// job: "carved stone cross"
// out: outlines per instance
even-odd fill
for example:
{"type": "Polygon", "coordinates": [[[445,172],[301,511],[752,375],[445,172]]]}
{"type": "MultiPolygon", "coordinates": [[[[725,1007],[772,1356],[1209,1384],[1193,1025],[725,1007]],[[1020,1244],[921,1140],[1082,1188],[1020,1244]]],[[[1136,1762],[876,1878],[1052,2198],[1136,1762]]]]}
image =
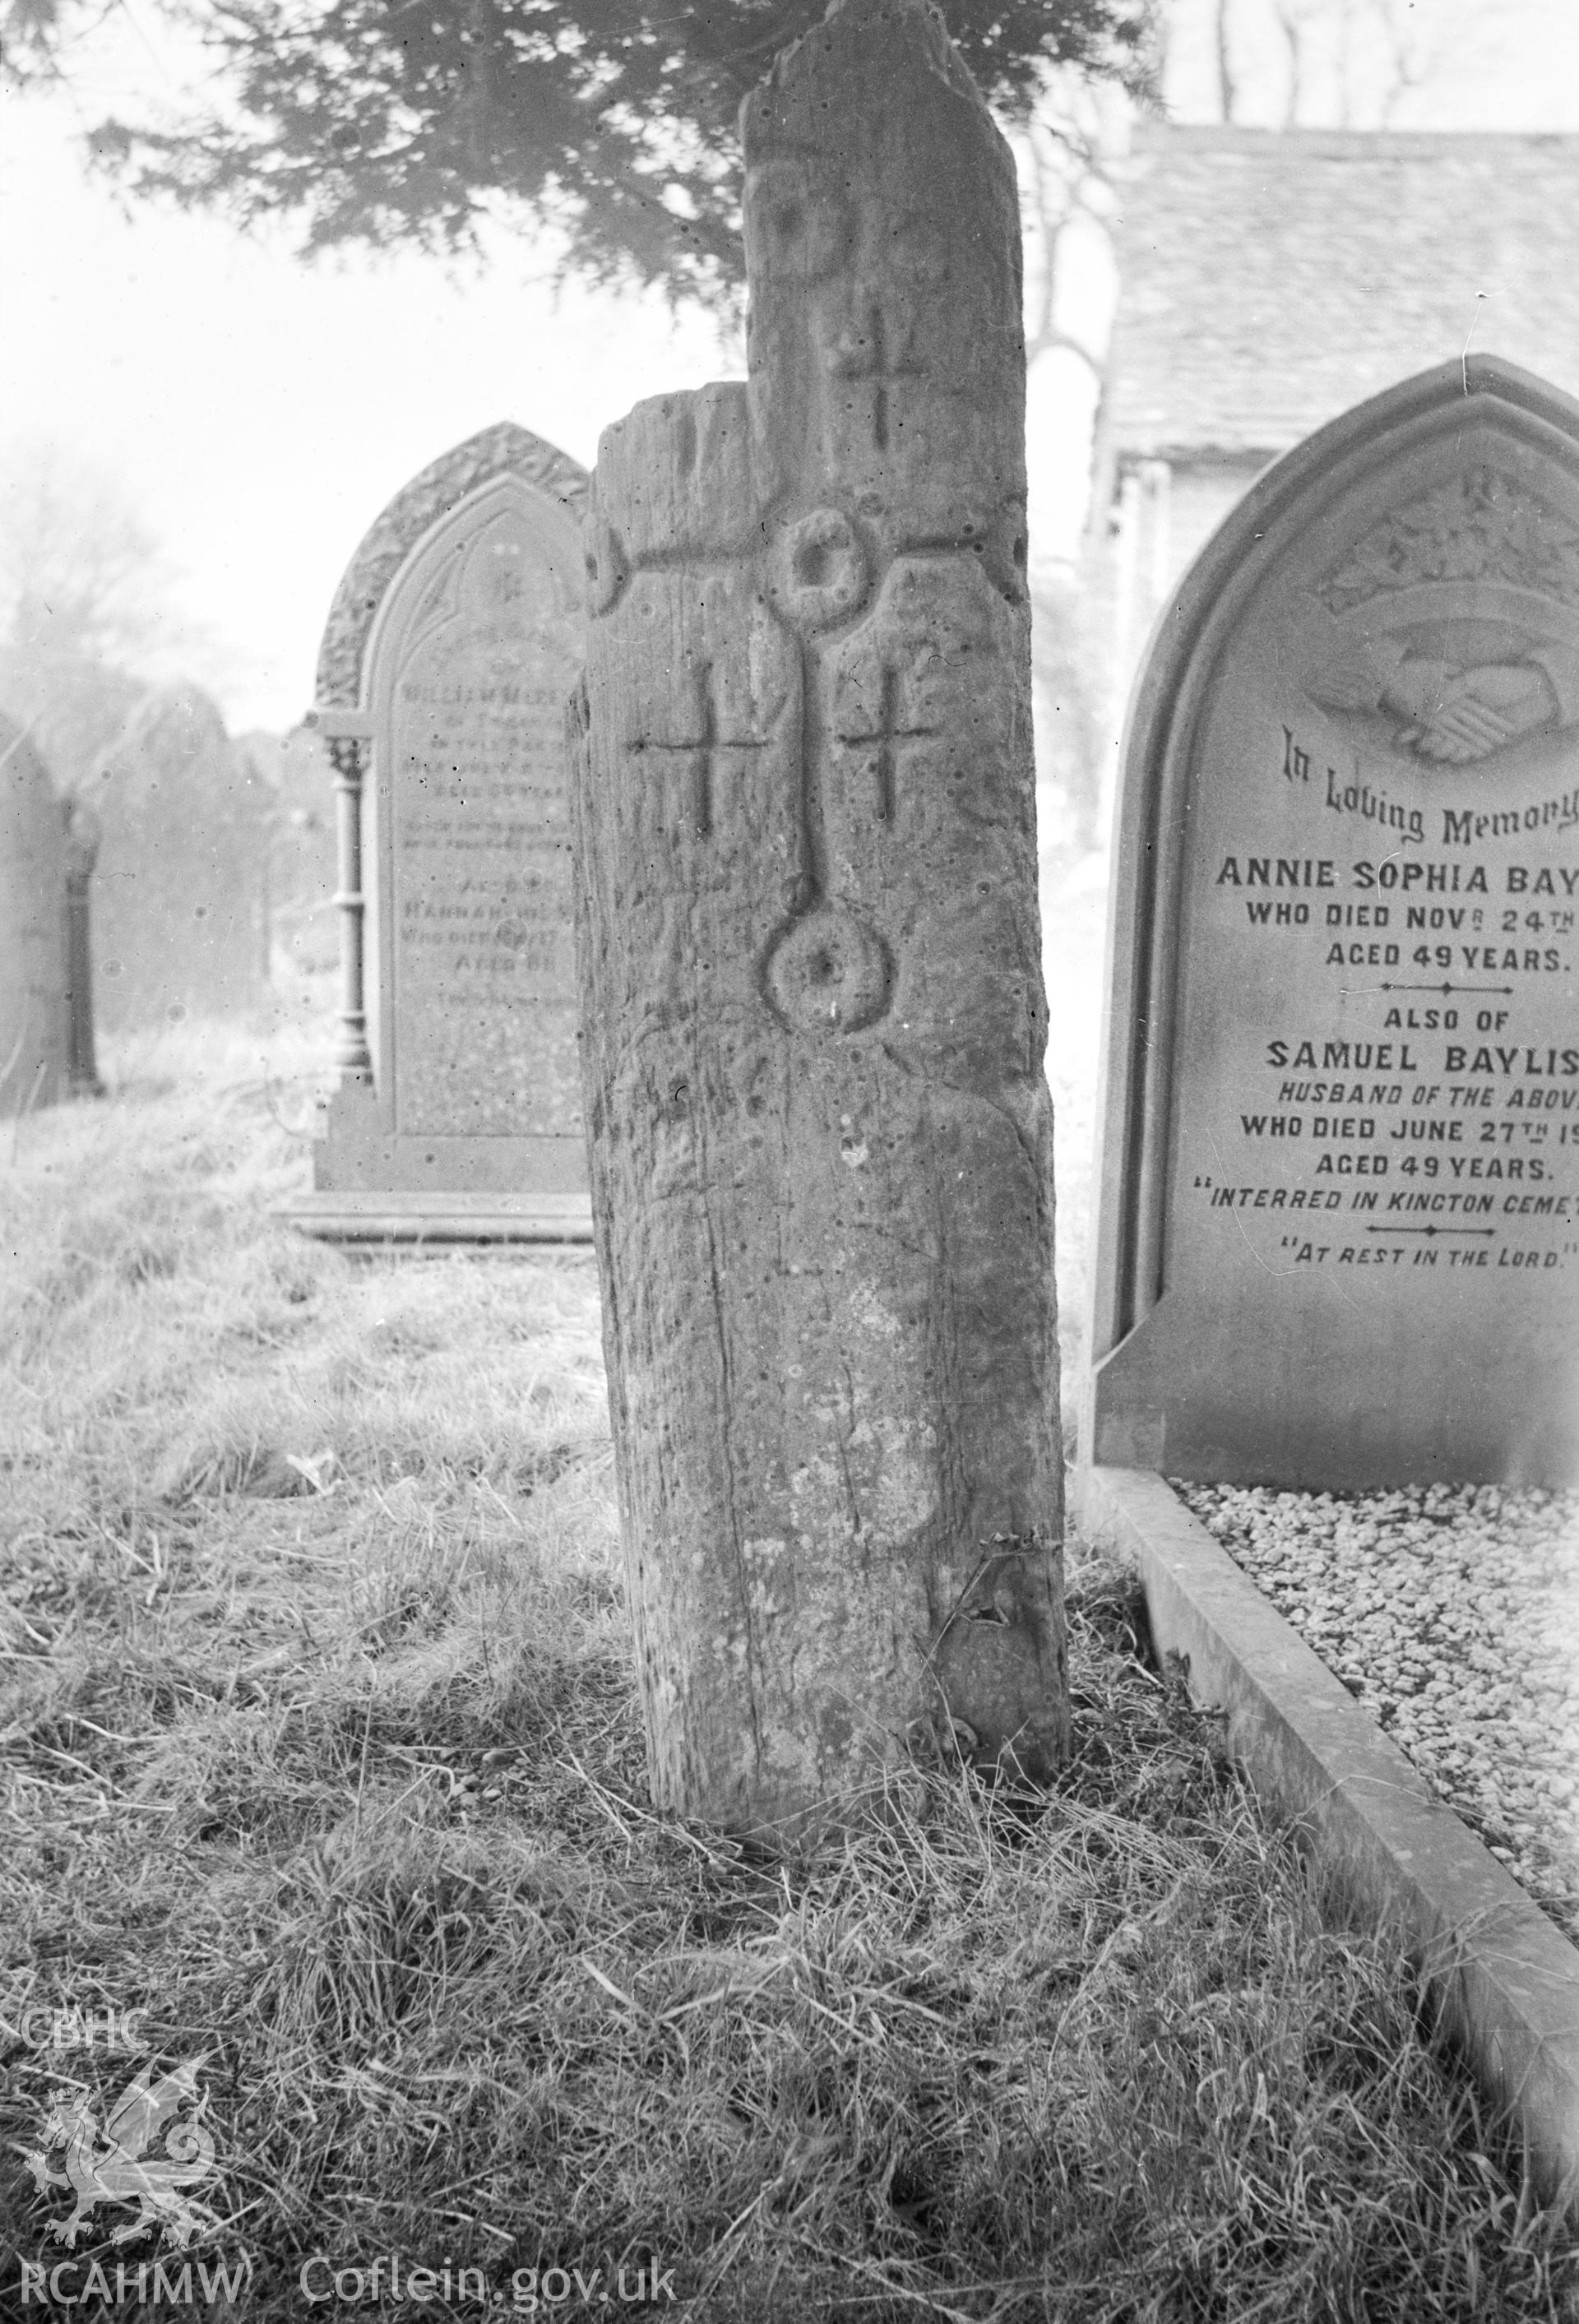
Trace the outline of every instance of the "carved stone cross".
{"type": "Polygon", "coordinates": [[[631,752],[651,752],[664,754],[683,769],[687,794],[686,809],[697,838],[710,837],[713,825],[716,753],[761,750],[768,738],[758,734],[720,735],[712,668],[706,664],[689,672],[677,687],[679,724],[687,731],[669,737],[641,733],[629,739],[624,746],[631,752]]]}
{"type": "Polygon", "coordinates": [[[572,709],[585,1075],[616,1462],[654,1785],[662,1803],[740,1827],[799,1821],[943,1742],[1042,1775],[1064,1748],[1060,1448],[1052,1259],[1052,1151],[1037,901],[1024,522],[1023,379],[1017,194],[1011,160],[935,14],[919,0],[840,0],[743,106],[750,381],[647,401],[604,435],[587,523],[590,621],[586,690],[572,709]]]}
{"type": "Polygon", "coordinates": [[[891,364],[888,356],[888,333],[882,301],[874,298],[864,302],[860,325],[846,331],[826,353],[826,367],[832,379],[865,382],[870,391],[869,423],[873,446],[881,452],[889,448],[889,391],[894,380],[920,374],[919,364],[891,364]]]}
{"type": "Polygon", "coordinates": [[[895,807],[895,788],[900,750],[902,744],[937,737],[938,728],[923,725],[906,726],[900,724],[900,678],[897,670],[884,666],[879,677],[879,698],[869,727],[847,721],[836,728],[838,741],[847,746],[871,746],[865,761],[870,766],[876,812],[883,822],[892,823],[895,807]]]}

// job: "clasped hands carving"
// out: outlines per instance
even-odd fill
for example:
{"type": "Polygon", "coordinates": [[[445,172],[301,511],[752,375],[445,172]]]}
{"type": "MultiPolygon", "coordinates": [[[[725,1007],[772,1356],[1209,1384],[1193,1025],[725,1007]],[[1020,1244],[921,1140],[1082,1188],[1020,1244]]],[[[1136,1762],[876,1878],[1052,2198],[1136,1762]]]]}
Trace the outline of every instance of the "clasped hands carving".
{"type": "Polygon", "coordinates": [[[1329,708],[1387,713],[1402,722],[1396,739],[1417,756],[1443,764],[1460,764],[1479,759],[1513,741],[1559,723],[1563,713],[1550,675],[1538,662],[1497,662],[1464,667],[1436,657],[1411,654],[1390,641],[1377,641],[1360,659],[1325,669],[1311,690],[1329,708]]]}

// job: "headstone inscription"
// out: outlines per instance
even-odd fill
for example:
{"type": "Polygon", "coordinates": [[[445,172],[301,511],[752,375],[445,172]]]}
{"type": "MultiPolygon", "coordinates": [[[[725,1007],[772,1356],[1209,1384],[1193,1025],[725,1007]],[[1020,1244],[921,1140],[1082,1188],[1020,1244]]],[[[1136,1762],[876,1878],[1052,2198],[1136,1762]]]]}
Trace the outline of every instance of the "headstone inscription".
{"type": "Polygon", "coordinates": [[[258,1004],[266,991],[266,873],[269,810],[261,779],[237,760],[217,705],[195,686],[173,686],[144,697],[103,759],[83,798],[101,834],[94,878],[93,940],[94,1017],[100,1029],[151,1028],[199,1017],[235,1016],[258,1004]]]}
{"type": "Polygon", "coordinates": [[[1164,619],[1135,700],[1126,749],[1112,928],[1093,1348],[1083,1441],[1095,1462],[1301,1488],[1376,1486],[1432,1478],[1559,1484],[1579,1474],[1579,405],[1509,364],[1477,357],[1417,378],[1350,412],[1276,464],[1202,554],[1164,619]]]}
{"type": "Polygon", "coordinates": [[[323,640],[313,724],[328,743],[338,789],[343,969],[341,1075],[315,1156],[314,1191],[286,1212],[309,1231],[344,1240],[589,1240],[562,713],[583,654],[582,469],[523,429],[505,423],[479,434],[420,473],[370,530],[340,586],[323,640]]]}
{"type": "Polygon", "coordinates": [[[589,1143],[621,1507],[655,1795],[734,1827],[793,1822],[891,1764],[933,1722],[977,1757],[1044,1774],[1066,1739],[1050,1096],[1046,1086],[1030,731],[1019,225],[1012,161],[935,12],[915,0],[843,0],[743,105],[750,382],[647,401],[603,436],[588,521],[591,598],[586,690],[571,711],[589,1143]]]}
{"type": "Polygon", "coordinates": [[[65,936],[66,860],[62,812],[48,770],[24,728],[0,713],[0,1118],[12,1119],[65,1095],[69,1071],[69,1023],[65,936]]]}

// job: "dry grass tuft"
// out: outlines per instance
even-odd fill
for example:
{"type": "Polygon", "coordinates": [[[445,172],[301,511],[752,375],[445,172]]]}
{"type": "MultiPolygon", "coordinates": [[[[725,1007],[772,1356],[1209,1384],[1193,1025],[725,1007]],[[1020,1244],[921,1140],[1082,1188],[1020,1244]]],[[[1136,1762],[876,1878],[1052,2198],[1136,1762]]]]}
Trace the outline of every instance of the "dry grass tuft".
{"type": "MultiPolygon", "coordinates": [[[[1394,1938],[1353,1926],[1239,1784],[1213,1729],[1150,1668],[1128,1580],[1088,1559],[1072,1567],[1071,1662],[1079,1748],[1054,1794],[995,1797],[962,1766],[923,1768],[842,1839],[790,1865],[650,1810],[623,1603],[592,1273],[584,1258],[356,1260],[292,1240],[265,1207],[304,1167],[289,1127],[303,1085],[247,1080],[235,1052],[199,1070],[191,1049],[106,1106],[32,1120],[0,1184],[5,1674],[2,2015],[136,2009],[167,2063],[204,2054],[223,2215],[200,2248],[249,2255],[255,2324],[300,2317],[302,2262],[385,2268],[383,2314],[482,2314],[472,2295],[390,2301],[386,2265],[471,2267],[507,2309],[535,2270],[667,2270],[676,2310],[703,2320],[956,2318],[980,2324],[1579,2318],[1579,2265],[1570,2233],[1520,2194],[1506,2149],[1427,2034],[1423,1997],[1394,1938]]],[[[38,2195],[22,2161],[52,2087],[86,2087],[102,2120],[134,2070],[131,2054],[14,2039],[0,2109],[0,2208],[14,2254],[38,2256],[60,2201],[38,2195]]]]}

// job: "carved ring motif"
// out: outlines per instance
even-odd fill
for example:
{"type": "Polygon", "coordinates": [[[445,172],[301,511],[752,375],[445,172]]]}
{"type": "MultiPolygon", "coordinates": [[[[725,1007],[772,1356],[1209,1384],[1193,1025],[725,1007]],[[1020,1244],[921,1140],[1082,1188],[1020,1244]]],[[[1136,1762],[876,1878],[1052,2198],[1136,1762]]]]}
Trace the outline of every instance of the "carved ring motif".
{"type": "Polygon", "coordinates": [[[770,272],[774,279],[805,283],[827,278],[845,263],[853,238],[854,222],[845,204],[830,196],[825,184],[818,182],[808,162],[780,158],[759,164],[748,173],[745,188],[747,234],[762,254],[758,271],[770,272]]]}
{"type": "Polygon", "coordinates": [[[855,1032],[880,1017],[888,1007],[891,978],[887,950],[880,936],[854,916],[837,908],[824,906],[790,925],[774,942],[764,965],[768,991],[777,1011],[789,1028],[809,1032],[855,1032]]]}
{"type": "Polygon", "coordinates": [[[802,631],[818,630],[845,618],[858,606],[866,590],[868,575],[866,555],[848,519],[837,509],[819,507],[788,527],[774,548],[769,593],[776,609],[790,624],[802,631]]]}

